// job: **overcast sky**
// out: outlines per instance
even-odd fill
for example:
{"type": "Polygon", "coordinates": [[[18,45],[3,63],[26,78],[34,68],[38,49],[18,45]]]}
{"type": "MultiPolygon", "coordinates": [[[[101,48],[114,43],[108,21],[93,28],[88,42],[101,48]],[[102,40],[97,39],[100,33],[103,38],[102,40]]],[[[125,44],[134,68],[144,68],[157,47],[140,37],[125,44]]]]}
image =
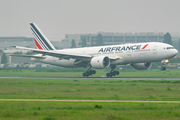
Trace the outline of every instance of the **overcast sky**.
{"type": "Polygon", "coordinates": [[[65,38],[65,34],[96,33],[100,31],[109,32],[134,32],[180,32],[180,0],[0,0],[0,37],[9,36],[21,36],[32,37],[29,23],[32,22],[36,23],[41,29],[46,36],[51,40],[61,40],[65,38]]]}

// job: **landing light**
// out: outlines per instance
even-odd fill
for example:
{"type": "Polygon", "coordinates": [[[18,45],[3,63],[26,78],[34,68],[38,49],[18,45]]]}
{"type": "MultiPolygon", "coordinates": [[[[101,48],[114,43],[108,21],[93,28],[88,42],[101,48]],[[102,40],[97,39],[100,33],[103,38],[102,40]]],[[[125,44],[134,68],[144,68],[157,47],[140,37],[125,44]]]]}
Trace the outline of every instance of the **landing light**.
{"type": "Polygon", "coordinates": [[[116,56],[115,59],[119,59],[120,58],[116,56]]]}
{"type": "Polygon", "coordinates": [[[165,59],[160,62],[162,63],[168,63],[170,61],[167,59],[165,59]]]}
{"type": "Polygon", "coordinates": [[[165,61],[166,63],[170,61],[168,60],[167,58],[165,61]]]}

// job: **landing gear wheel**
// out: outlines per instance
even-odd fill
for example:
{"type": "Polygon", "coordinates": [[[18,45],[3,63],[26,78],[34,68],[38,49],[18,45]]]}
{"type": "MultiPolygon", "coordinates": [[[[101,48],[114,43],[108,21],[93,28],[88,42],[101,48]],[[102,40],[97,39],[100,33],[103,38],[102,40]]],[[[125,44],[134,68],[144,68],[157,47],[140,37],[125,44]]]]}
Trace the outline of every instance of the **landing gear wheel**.
{"type": "Polygon", "coordinates": [[[89,77],[89,74],[86,74],[86,77],[89,77]]]}
{"type": "Polygon", "coordinates": [[[114,76],[116,75],[116,71],[114,71],[109,74],[113,74],[111,75],[114,76]]]}
{"type": "Polygon", "coordinates": [[[91,71],[93,72],[91,73],[96,74],[96,71],[94,70],[91,71]]]}
{"type": "Polygon", "coordinates": [[[114,65],[110,67],[112,68],[111,69],[110,73],[105,74],[107,75],[105,76],[110,77],[114,76],[119,75],[119,71],[115,71],[113,70],[117,67],[114,65]]]}
{"type": "Polygon", "coordinates": [[[83,75],[83,77],[89,77],[89,75],[96,74],[96,71],[94,70],[88,70],[90,71],[87,71],[81,75],[83,75]]]}
{"type": "Polygon", "coordinates": [[[107,72],[106,77],[110,77],[110,73],[108,73],[107,72]]]}
{"type": "Polygon", "coordinates": [[[90,75],[94,74],[93,73],[91,69],[89,72],[86,72],[90,75]]]}
{"type": "Polygon", "coordinates": [[[161,67],[161,70],[166,70],[166,67],[161,67]]]}
{"type": "Polygon", "coordinates": [[[86,77],[86,73],[81,74],[84,76],[82,77],[86,77]]]}
{"type": "Polygon", "coordinates": [[[83,73],[83,77],[89,77],[89,74],[87,73],[83,73]]]}
{"type": "Polygon", "coordinates": [[[119,71],[116,71],[116,75],[119,75],[119,71]]]}
{"type": "Polygon", "coordinates": [[[111,72],[109,77],[113,77],[112,76],[111,72]]]}

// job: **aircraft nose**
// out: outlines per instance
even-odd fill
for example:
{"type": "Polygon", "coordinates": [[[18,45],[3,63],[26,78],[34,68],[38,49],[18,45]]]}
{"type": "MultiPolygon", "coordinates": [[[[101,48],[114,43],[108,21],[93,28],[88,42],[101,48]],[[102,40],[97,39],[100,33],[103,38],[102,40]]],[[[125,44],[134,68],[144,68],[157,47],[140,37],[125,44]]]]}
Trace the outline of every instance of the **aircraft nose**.
{"type": "Polygon", "coordinates": [[[178,54],[178,50],[174,49],[173,50],[171,53],[172,57],[176,56],[178,54]]]}
{"type": "Polygon", "coordinates": [[[177,55],[178,54],[178,50],[174,49],[174,55],[177,55]]]}
{"type": "Polygon", "coordinates": [[[171,58],[177,55],[178,53],[179,52],[175,49],[167,50],[170,51],[166,53],[167,57],[171,58]]]}

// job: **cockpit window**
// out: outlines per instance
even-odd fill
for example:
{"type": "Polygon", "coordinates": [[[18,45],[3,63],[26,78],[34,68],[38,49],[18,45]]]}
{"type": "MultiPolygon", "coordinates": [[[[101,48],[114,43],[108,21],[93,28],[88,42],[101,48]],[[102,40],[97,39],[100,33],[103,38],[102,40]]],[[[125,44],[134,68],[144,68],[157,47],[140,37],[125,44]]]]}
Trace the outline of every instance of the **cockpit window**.
{"type": "Polygon", "coordinates": [[[165,49],[176,49],[173,47],[168,47],[165,49]]]}

